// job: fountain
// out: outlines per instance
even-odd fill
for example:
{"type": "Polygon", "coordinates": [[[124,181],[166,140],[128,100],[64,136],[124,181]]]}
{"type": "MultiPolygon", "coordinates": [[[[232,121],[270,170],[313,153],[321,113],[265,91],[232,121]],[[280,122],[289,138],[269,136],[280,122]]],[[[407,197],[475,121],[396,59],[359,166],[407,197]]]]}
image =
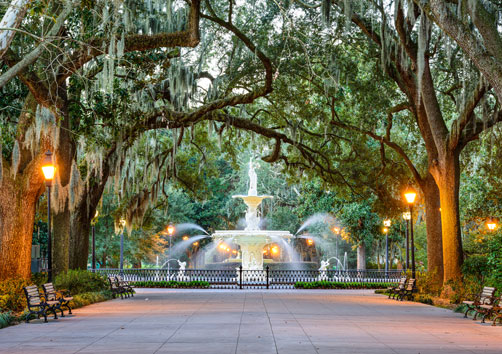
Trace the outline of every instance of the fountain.
{"type": "Polygon", "coordinates": [[[284,240],[289,240],[294,236],[288,231],[283,231],[261,230],[259,226],[260,222],[260,218],[258,214],[258,208],[264,199],[274,197],[267,195],[258,195],[257,186],[257,177],[254,165],[252,158],[249,163],[249,189],[247,195],[236,195],[231,197],[242,199],[247,206],[247,211],[245,216],[246,226],[244,230],[216,230],[211,236],[217,241],[232,240],[232,242],[240,246],[242,266],[244,270],[263,270],[263,249],[266,245],[274,242],[279,239],[284,240]]]}

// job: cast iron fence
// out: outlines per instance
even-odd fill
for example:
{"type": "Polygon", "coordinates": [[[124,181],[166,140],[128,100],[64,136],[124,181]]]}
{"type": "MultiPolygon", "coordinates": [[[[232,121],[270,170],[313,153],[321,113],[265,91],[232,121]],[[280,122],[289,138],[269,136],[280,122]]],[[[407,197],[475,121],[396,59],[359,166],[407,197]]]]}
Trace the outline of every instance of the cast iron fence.
{"type": "Polygon", "coordinates": [[[95,269],[91,271],[109,276],[120,275],[129,282],[142,281],[205,281],[209,283],[212,288],[231,289],[242,288],[292,289],[297,282],[310,282],[319,281],[349,283],[356,288],[358,284],[371,283],[397,283],[403,274],[403,270],[328,270],[324,271],[314,270],[270,270],[268,268],[264,270],[245,270],[241,268],[234,270],[170,269],[95,269]]]}

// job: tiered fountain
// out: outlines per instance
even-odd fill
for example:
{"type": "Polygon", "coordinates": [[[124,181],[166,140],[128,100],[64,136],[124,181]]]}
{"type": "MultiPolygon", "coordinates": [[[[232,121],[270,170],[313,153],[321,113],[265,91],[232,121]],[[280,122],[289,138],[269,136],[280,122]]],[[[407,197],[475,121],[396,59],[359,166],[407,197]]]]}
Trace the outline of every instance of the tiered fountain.
{"type": "Polygon", "coordinates": [[[245,216],[246,226],[244,230],[218,230],[213,233],[212,237],[218,242],[225,241],[240,245],[242,266],[244,270],[263,270],[263,248],[268,244],[280,241],[285,242],[294,236],[289,231],[280,231],[262,230],[259,228],[260,220],[258,213],[258,208],[264,199],[274,197],[267,195],[258,195],[257,190],[257,177],[252,159],[249,163],[249,178],[250,182],[249,186],[248,195],[236,195],[232,198],[241,198],[247,206],[247,211],[245,216]]]}

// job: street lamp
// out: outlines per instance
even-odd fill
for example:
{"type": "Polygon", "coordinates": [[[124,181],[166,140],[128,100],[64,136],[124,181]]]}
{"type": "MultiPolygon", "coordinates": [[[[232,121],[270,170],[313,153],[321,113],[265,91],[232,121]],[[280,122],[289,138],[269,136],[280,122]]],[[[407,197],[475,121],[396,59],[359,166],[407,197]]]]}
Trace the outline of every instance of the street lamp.
{"type": "Polygon", "coordinates": [[[409,222],[411,218],[411,213],[409,212],[404,212],[403,215],[403,219],[406,220],[406,271],[409,267],[409,222]]]}
{"type": "Polygon", "coordinates": [[[410,220],[410,230],[411,246],[411,250],[412,272],[412,278],[416,279],[415,278],[416,273],[415,264],[415,249],[414,245],[413,222],[412,216],[413,212],[413,205],[415,201],[417,194],[415,190],[410,186],[408,186],[408,187],[404,194],[406,201],[407,202],[409,206],[410,220]]]}
{"type": "Polygon", "coordinates": [[[51,227],[51,188],[55,173],[55,166],[53,162],[52,154],[49,149],[45,154],[45,156],[42,162],[42,170],[45,180],[47,190],[48,210],[48,245],[47,249],[48,251],[47,262],[48,282],[52,282],[52,250],[51,227]]]}
{"type": "Polygon", "coordinates": [[[490,231],[494,231],[497,227],[497,221],[491,218],[486,222],[487,227],[490,231]]]}
{"type": "Polygon", "coordinates": [[[96,263],[95,236],[95,224],[96,224],[99,213],[97,209],[95,215],[91,221],[92,231],[92,256],[91,267],[93,270],[93,272],[96,268],[96,263]]]}
{"type": "Polygon", "coordinates": [[[385,227],[384,226],[383,231],[386,237],[386,248],[385,263],[385,267],[386,275],[389,269],[389,247],[388,236],[389,228],[391,225],[391,221],[390,219],[386,219],[383,223],[385,227]]]}
{"type": "Polygon", "coordinates": [[[169,236],[169,247],[168,258],[170,258],[171,245],[171,241],[172,237],[173,236],[175,232],[175,228],[174,225],[171,224],[167,226],[167,232],[169,236]]]}
{"type": "Polygon", "coordinates": [[[125,229],[126,221],[125,219],[121,218],[119,222],[121,227],[121,231],[120,248],[120,273],[122,273],[123,269],[123,265],[124,261],[123,257],[124,247],[124,233],[125,229]]]}
{"type": "MultiPolygon", "coordinates": [[[[336,226],[335,225],[332,229],[332,232],[337,236],[341,235],[340,234],[340,227],[336,226]]],[[[338,242],[339,237],[336,237],[335,240],[335,254],[337,259],[339,259],[338,254],[338,242]]]]}

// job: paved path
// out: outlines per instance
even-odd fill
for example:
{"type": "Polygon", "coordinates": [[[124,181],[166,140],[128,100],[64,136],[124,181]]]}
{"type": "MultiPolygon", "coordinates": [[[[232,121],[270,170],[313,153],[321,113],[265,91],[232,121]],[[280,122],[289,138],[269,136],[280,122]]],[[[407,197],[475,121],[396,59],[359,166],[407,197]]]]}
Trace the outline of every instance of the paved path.
{"type": "Polygon", "coordinates": [[[494,327],[462,318],[461,314],[417,303],[393,301],[367,291],[277,290],[262,291],[216,290],[139,290],[134,298],[123,300],[118,299],[90,306],[74,311],[75,315],[45,324],[38,320],[0,330],[0,353],[202,353],[206,354],[249,353],[265,354],[272,353],[299,354],[322,353],[369,353],[373,354],[404,353],[408,354],[447,353],[455,354],[470,353],[502,353],[502,326],[494,327]]]}

